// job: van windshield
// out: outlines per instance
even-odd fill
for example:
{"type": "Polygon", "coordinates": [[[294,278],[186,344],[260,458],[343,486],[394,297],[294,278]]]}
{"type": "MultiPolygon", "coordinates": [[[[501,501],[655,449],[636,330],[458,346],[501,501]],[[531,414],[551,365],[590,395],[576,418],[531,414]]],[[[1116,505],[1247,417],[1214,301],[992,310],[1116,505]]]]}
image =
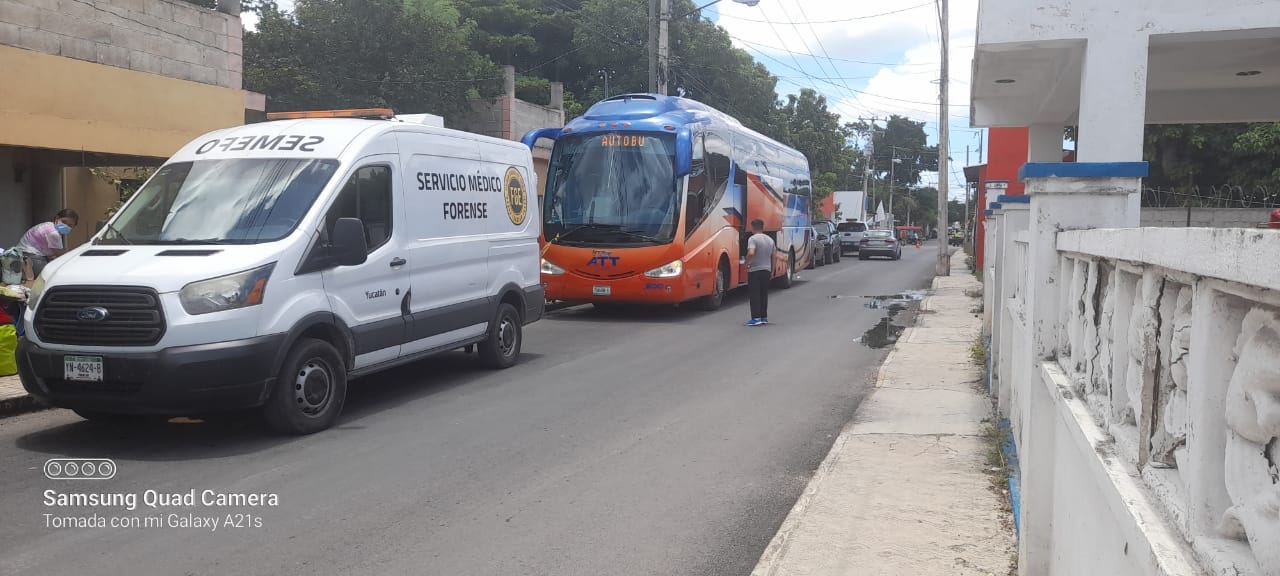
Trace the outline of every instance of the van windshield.
{"type": "Polygon", "coordinates": [[[866,227],[865,223],[857,222],[843,222],[837,225],[837,230],[841,232],[866,232],[866,227]]]}
{"type": "Polygon", "coordinates": [[[337,160],[287,159],[255,159],[206,160],[164,165],[135,195],[111,224],[100,240],[99,244],[256,244],[279,240],[292,233],[336,171],[339,164],[337,160]]]}

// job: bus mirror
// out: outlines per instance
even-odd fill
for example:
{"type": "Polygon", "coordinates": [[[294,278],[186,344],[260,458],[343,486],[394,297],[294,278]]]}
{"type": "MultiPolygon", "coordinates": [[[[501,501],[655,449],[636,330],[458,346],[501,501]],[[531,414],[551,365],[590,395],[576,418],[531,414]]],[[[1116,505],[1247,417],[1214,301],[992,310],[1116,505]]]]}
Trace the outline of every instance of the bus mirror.
{"type": "Polygon", "coordinates": [[[676,176],[681,177],[690,174],[692,170],[692,154],[693,150],[692,135],[688,129],[681,129],[676,136],[676,176]]]}
{"type": "Polygon", "coordinates": [[[528,132],[521,138],[521,142],[531,149],[534,148],[538,140],[545,138],[555,141],[564,133],[562,128],[553,127],[549,128],[534,129],[528,132]]]}

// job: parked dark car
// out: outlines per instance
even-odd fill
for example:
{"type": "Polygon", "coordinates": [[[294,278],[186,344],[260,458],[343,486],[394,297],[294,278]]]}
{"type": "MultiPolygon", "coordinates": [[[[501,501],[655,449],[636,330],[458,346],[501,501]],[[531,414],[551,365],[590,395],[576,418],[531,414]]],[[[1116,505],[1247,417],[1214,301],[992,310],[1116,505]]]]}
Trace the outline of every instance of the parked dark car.
{"type": "Polygon", "coordinates": [[[901,245],[889,230],[871,230],[866,232],[860,243],[859,250],[859,260],[866,260],[872,257],[886,257],[898,261],[901,257],[901,245]]]}
{"type": "Polygon", "coordinates": [[[835,224],[829,221],[818,221],[813,223],[813,228],[817,231],[819,243],[823,246],[823,258],[826,263],[834,263],[840,260],[842,249],[837,229],[835,224]]]}
{"type": "Polygon", "coordinates": [[[842,255],[851,252],[857,252],[860,247],[860,243],[863,236],[867,232],[867,227],[864,222],[852,221],[848,221],[837,224],[837,228],[842,255]]]}
{"type": "Polygon", "coordinates": [[[820,233],[816,226],[811,224],[809,234],[809,245],[811,248],[811,256],[806,268],[811,269],[826,265],[826,260],[824,256],[825,249],[822,242],[819,237],[820,233]]]}

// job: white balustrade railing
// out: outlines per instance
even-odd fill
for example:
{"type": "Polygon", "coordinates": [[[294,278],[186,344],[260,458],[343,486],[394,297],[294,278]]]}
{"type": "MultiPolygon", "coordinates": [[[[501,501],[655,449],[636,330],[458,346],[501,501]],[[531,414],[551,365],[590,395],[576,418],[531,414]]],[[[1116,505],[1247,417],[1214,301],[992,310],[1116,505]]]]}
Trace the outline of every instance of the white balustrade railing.
{"type": "MultiPolygon", "coordinates": [[[[998,231],[990,241],[1003,247],[987,268],[986,289],[999,291],[990,316],[996,389],[1001,413],[1010,420],[1024,467],[1022,525],[1041,532],[1023,546],[1024,575],[1051,571],[1105,573],[1280,575],[1280,232],[1253,229],[1135,228],[1054,231],[1056,262],[1034,263],[1052,270],[1048,287],[1028,291],[1036,249],[1037,229],[1028,227],[1028,208],[1007,204],[992,215],[998,231]],[[1080,558],[1081,542],[1113,537],[1121,541],[1123,554],[1080,558]],[[1150,554],[1129,556],[1135,537],[1150,554]],[[1055,307],[1038,306],[1034,298],[1052,298],[1055,307]],[[1074,518],[1068,501],[1080,507],[1074,518]]],[[[1032,196],[1031,217],[1044,213],[1032,196]]]]}

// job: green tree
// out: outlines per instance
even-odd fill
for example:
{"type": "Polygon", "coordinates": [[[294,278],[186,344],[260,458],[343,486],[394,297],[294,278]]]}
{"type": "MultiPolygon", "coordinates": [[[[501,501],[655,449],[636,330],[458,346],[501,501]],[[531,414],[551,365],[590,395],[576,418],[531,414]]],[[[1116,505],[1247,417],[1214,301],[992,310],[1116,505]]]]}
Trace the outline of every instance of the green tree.
{"type": "Polygon", "coordinates": [[[818,94],[814,90],[805,88],[799,95],[789,95],[786,103],[779,109],[778,120],[779,139],[804,154],[808,159],[813,183],[812,196],[814,211],[817,216],[819,203],[835,191],[843,176],[849,173],[856,157],[849,143],[849,134],[839,115],[829,109],[825,97],[818,94]]]}
{"type": "Polygon", "coordinates": [[[904,220],[897,204],[898,197],[919,184],[923,172],[938,171],[938,147],[928,145],[924,122],[918,122],[894,114],[884,125],[873,126],[860,122],[850,125],[849,130],[869,138],[872,148],[870,162],[872,179],[871,185],[872,205],[882,202],[889,206],[889,190],[894,191],[894,208],[899,214],[899,220],[904,220]]]}
{"type": "Polygon", "coordinates": [[[468,41],[476,25],[449,8],[452,0],[298,0],[293,14],[284,13],[273,3],[257,7],[261,17],[256,31],[245,33],[245,88],[267,94],[270,110],[376,107],[388,106],[400,112],[431,112],[448,117],[467,109],[467,99],[498,94],[502,86],[497,65],[470,48],[468,41]]]}

